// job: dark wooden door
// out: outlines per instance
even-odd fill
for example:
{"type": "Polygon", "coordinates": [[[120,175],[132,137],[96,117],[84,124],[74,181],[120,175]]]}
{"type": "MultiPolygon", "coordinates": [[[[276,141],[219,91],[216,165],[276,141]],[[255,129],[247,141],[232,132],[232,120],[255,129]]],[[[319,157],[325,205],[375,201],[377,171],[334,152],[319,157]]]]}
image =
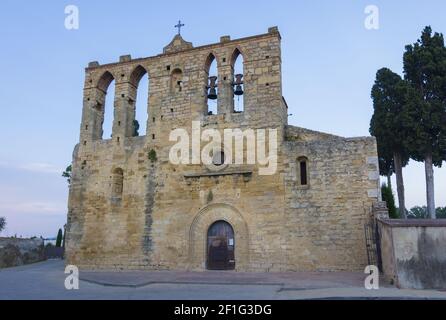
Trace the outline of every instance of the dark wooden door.
{"type": "Polygon", "coordinates": [[[219,221],[212,224],[208,231],[207,242],[207,268],[211,270],[235,270],[235,245],[234,232],[232,226],[228,223],[224,221],[219,221]]]}

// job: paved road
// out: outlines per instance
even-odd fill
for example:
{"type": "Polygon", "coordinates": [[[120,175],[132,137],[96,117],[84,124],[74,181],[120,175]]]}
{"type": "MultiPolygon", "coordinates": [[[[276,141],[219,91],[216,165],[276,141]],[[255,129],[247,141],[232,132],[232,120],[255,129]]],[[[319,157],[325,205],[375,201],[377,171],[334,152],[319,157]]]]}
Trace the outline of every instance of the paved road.
{"type": "Polygon", "coordinates": [[[66,290],[64,284],[65,278],[63,261],[52,260],[31,265],[0,270],[0,299],[138,299],[165,300],[206,300],[210,299],[219,300],[252,300],[340,298],[401,298],[446,299],[446,292],[432,291],[401,290],[391,287],[382,287],[378,290],[367,290],[363,288],[363,275],[356,273],[294,273],[270,274],[215,272],[196,273],[188,272],[87,272],[81,271],[80,276],[81,280],[79,290],[66,290]]]}

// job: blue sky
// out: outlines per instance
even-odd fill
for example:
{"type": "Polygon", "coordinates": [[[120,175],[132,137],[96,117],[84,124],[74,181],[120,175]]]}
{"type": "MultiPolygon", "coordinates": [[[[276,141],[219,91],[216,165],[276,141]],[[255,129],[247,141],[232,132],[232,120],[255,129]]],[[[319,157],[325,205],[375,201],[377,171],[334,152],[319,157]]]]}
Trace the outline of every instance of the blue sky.
{"type": "MultiPolygon", "coordinates": [[[[101,63],[115,62],[121,54],[131,54],[133,58],[159,54],[176,32],[173,27],[180,18],[184,21],[183,37],[197,45],[218,42],[220,36],[228,34],[234,39],[266,32],[268,27],[278,25],[282,36],[283,92],[290,107],[290,124],[345,136],[367,136],[372,110],[370,91],[376,71],[382,67],[388,67],[398,73],[402,73],[402,56],[405,45],[416,41],[425,25],[431,25],[435,31],[446,33],[446,1],[363,1],[359,0],[317,1],[228,1],[224,2],[194,1],[41,1],[37,2],[3,0],[0,9],[0,37],[2,41],[0,53],[0,65],[3,75],[0,79],[0,107],[2,112],[0,162],[0,216],[6,216],[9,224],[4,234],[30,236],[35,235],[54,236],[66,220],[67,185],[59,173],[70,163],[73,147],[77,143],[81,116],[84,69],[89,61],[97,60],[101,63]],[[80,12],[80,30],[67,30],[64,26],[65,15],[64,10],[66,5],[77,5],[80,12]],[[380,8],[380,29],[368,30],[364,27],[365,7],[371,4],[380,8]]],[[[423,164],[412,162],[404,171],[408,206],[425,205],[425,185],[423,164]]],[[[446,206],[446,168],[435,170],[436,206],[446,206]]]]}

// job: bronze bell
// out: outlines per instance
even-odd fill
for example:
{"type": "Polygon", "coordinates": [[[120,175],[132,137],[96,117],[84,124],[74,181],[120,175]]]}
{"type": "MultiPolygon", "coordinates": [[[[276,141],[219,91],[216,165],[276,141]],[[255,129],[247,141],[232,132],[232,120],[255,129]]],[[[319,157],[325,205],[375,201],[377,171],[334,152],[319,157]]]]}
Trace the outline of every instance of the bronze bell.
{"type": "Polygon", "coordinates": [[[234,91],[234,95],[235,95],[239,96],[244,94],[244,92],[242,88],[243,81],[242,80],[243,76],[242,74],[239,74],[235,75],[235,82],[234,84],[236,87],[234,91]]]}
{"type": "Polygon", "coordinates": [[[208,99],[213,100],[217,99],[217,94],[216,90],[217,84],[216,85],[217,78],[216,76],[212,76],[210,77],[209,78],[209,83],[210,81],[208,88],[207,86],[208,90],[209,88],[208,99]]]}
{"type": "Polygon", "coordinates": [[[208,99],[212,100],[216,100],[217,99],[217,95],[215,87],[214,88],[210,87],[212,88],[209,88],[208,99]]]}
{"type": "Polygon", "coordinates": [[[234,95],[235,95],[239,96],[244,94],[244,92],[241,85],[236,85],[236,87],[234,91],[234,95]]]}

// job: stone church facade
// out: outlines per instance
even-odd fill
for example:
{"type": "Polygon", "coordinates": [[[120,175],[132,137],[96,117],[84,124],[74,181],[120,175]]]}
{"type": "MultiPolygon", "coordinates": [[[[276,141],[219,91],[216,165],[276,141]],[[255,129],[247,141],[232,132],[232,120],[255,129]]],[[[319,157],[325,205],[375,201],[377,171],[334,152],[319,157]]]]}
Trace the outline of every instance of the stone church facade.
{"type": "Polygon", "coordinates": [[[121,55],[120,62],[102,65],[92,61],[86,69],[80,141],[74,150],[72,178],[70,187],[66,253],[67,263],[83,268],[181,270],[232,269],[240,271],[362,270],[367,263],[364,225],[370,218],[372,207],[379,199],[379,181],[376,143],[373,137],[346,138],[288,125],[288,107],[282,95],[281,56],[281,37],[277,27],[272,27],[265,34],[234,40],[225,35],[218,43],[195,47],[178,34],[160,55],[139,59],[121,55]],[[193,130],[223,129],[277,129],[277,168],[273,174],[259,175],[260,164],[227,164],[214,168],[201,164],[173,164],[169,157],[174,142],[169,139],[172,129],[183,128],[191,135],[193,130]],[[150,82],[147,109],[147,131],[145,136],[135,136],[135,104],[137,93],[140,79],[147,74],[150,82]],[[111,139],[102,139],[105,99],[110,83],[114,80],[115,87],[114,106],[113,134],[111,139]],[[234,68],[235,60],[243,56],[243,81],[238,82],[243,88],[243,111],[236,111],[234,105],[234,89],[237,83],[234,68]],[[209,94],[212,89],[217,89],[217,110],[215,114],[208,111],[209,94]],[[210,81],[210,65],[217,62],[218,73],[215,88],[210,81]],[[201,124],[192,130],[192,121],[201,124]]]}

